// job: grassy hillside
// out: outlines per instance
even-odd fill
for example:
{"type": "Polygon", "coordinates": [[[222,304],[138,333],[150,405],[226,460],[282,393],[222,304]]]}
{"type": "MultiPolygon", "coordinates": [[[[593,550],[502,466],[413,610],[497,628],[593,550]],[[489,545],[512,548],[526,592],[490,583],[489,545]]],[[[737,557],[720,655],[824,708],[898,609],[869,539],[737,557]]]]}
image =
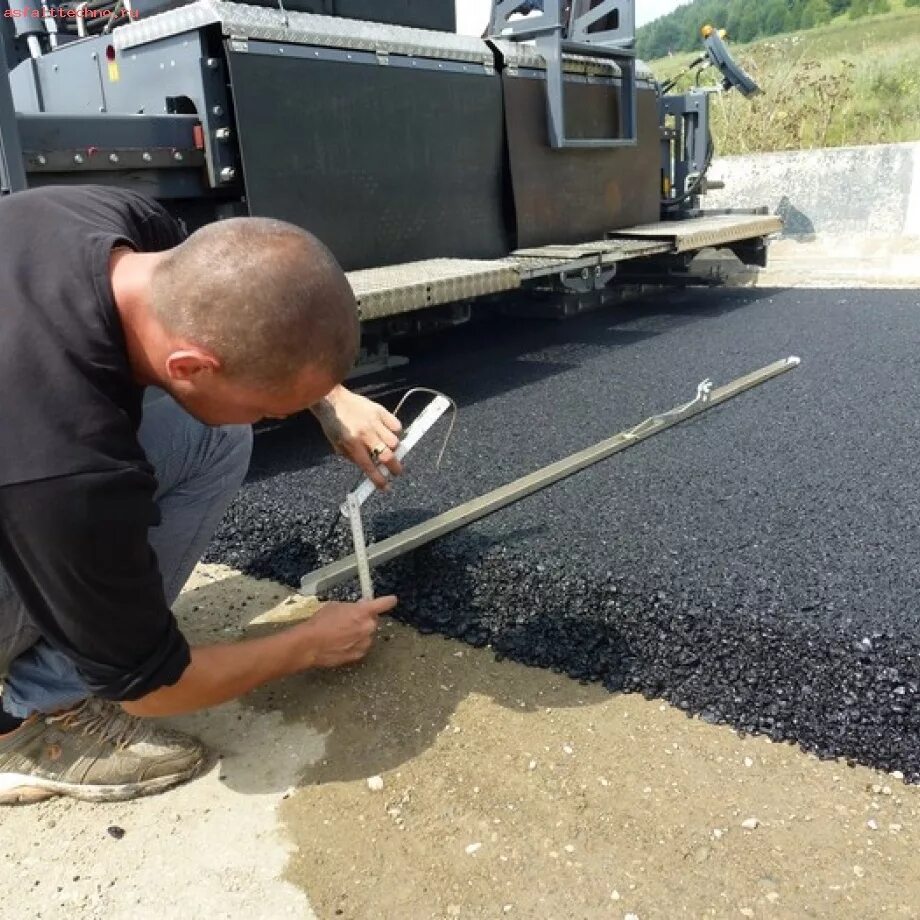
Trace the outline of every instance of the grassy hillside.
{"type": "Polygon", "coordinates": [[[699,20],[717,21],[732,34],[737,41],[745,43],[826,24],[842,14],[854,19],[869,15],[882,14],[903,6],[920,6],[920,0],[894,0],[894,7],[891,0],[688,0],[668,13],[641,27],[637,33],[637,47],[641,58],[651,59],[681,52],[692,52],[697,45],[699,20]]]}
{"type": "MultiPolygon", "coordinates": [[[[718,95],[713,101],[713,131],[717,151],[723,154],[920,140],[920,8],[906,8],[903,0],[892,0],[892,12],[855,21],[843,16],[824,26],[743,45],[729,44],[734,56],[763,88],[764,94],[748,101],[735,92],[718,95]]],[[[683,55],[650,62],[659,80],[677,74],[695,55],[683,55]]],[[[712,69],[703,76],[702,83],[717,83],[712,69]]],[[[679,86],[691,85],[688,79],[679,86]]]]}

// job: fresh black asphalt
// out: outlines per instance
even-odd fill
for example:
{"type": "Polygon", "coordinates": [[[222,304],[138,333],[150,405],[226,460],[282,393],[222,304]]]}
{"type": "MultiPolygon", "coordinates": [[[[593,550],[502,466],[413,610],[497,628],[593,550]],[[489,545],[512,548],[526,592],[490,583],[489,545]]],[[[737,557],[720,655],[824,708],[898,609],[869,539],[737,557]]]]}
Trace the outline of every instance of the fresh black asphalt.
{"type": "MultiPolygon", "coordinates": [[[[481,318],[471,325],[405,345],[412,362],[367,391],[391,407],[406,386],[423,385],[444,390],[460,404],[457,426],[440,471],[434,469],[437,435],[431,435],[410,457],[407,473],[392,495],[371,498],[365,516],[370,537],[381,538],[604,438],[692,397],[704,376],[720,384],[790,354],[802,357],[800,368],[374,573],[376,590],[400,595],[399,617],[418,628],[492,646],[497,655],[670,701],[705,720],[798,743],[816,753],[903,772],[909,781],[920,780],[920,291],[690,290],[564,321],[481,318]]],[[[219,529],[208,558],[297,587],[302,574],[350,550],[347,526],[327,537],[334,510],[355,479],[352,468],[330,454],[308,415],[258,433],[250,478],[219,529]]]]}

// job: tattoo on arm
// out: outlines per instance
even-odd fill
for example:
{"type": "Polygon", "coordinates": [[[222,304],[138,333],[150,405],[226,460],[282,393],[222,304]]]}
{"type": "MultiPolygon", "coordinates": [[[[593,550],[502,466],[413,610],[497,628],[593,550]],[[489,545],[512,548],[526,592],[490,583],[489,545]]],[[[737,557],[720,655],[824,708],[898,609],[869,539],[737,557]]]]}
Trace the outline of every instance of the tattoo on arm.
{"type": "Polygon", "coordinates": [[[327,438],[335,449],[337,450],[344,441],[346,432],[338,417],[334,407],[330,401],[324,398],[309,409],[320,423],[327,438]]]}
{"type": "Polygon", "coordinates": [[[309,407],[311,412],[321,421],[329,419],[335,418],[336,414],[335,410],[332,404],[327,398],[323,398],[314,405],[309,407]]]}

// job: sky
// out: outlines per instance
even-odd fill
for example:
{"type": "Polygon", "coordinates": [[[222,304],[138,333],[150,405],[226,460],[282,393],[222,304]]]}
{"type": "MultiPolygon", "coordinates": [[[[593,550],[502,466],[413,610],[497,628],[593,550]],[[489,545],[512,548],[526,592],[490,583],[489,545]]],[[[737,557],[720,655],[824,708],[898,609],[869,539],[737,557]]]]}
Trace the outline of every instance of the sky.
{"type": "MultiPolygon", "coordinates": [[[[488,22],[491,5],[491,0],[456,0],[458,24],[458,31],[462,34],[481,35],[488,22]]],[[[640,26],[670,12],[687,0],[636,0],[637,25],[640,26]]]]}

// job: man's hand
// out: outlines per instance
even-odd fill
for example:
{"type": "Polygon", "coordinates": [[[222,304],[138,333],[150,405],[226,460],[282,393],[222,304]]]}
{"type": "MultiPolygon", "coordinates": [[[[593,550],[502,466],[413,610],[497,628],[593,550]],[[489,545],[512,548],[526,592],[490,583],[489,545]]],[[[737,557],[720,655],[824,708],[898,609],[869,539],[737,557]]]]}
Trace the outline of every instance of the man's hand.
{"type": "Polygon", "coordinates": [[[193,647],[190,663],[176,684],[160,688],[139,700],[122,702],[122,706],[129,714],[139,716],[167,716],[183,714],[216,705],[238,697],[265,683],[312,668],[328,668],[355,663],[365,657],[371,648],[381,615],[393,609],[397,601],[394,596],[354,603],[328,603],[309,620],[270,636],[219,645],[193,647]]]}
{"type": "Polygon", "coordinates": [[[322,401],[311,409],[319,421],[327,438],[337,453],[353,461],[382,490],[388,482],[376,467],[382,463],[394,475],[400,475],[403,469],[394,452],[399,442],[398,435],[403,428],[398,419],[379,404],[339,386],[322,401]]]}
{"type": "Polygon", "coordinates": [[[322,668],[331,668],[355,663],[363,659],[369,652],[379,624],[379,617],[395,607],[397,600],[393,595],[369,601],[362,601],[354,603],[327,603],[309,620],[297,627],[309,653],[309,667],[322,668]]]}

